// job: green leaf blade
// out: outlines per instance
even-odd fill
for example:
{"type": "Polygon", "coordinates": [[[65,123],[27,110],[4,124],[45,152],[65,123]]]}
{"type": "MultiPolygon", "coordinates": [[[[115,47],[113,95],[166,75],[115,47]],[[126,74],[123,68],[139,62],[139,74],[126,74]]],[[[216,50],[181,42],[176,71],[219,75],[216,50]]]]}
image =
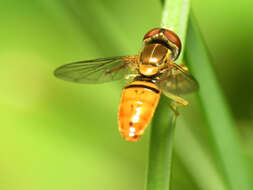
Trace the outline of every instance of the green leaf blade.
{"type": "Polygon", "coordinates": [[[253,189],[250,183],[248,172],[246,168],[246,163],[241,150],[238,134],[235,129],[235,124],[227,105],[221,89],[216,78],[205,46],[202,40],[193,17],[191,17],[187,36],[186,51],[186,57],[187,63],[191,65],[191,69],[198,80],[200,84],[199,97],[203,107],[203,112],[205,113],[209,126],[209,131],[212,136],[216,151],[229,188],[229,189],[236,190],[240,189],[247,190],[253,189]]]}

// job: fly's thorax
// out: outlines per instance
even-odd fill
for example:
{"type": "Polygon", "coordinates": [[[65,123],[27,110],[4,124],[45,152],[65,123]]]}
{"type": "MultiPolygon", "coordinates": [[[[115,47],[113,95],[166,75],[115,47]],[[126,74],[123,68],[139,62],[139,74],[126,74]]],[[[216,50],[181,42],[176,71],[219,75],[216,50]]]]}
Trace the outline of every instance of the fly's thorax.
{"type": "Polygon", "coordinates": [[[139,69],[140,73],[145,76],[152,76],[157,74],[159,70],[159,68],[157,66],[153,65],[140,64],[139,69]]]}
{"type": "Polygon", "coordinates": [[[146,76],[152,76],[158,74],[159,74],[160,71],[168,66],[168,62],[172,61],[171,60],[171,50],[164,46],[160,44],[146,44],[140,54],[139,61],[139,68],[138,66],[139,72],[140,74],[146,76]]]}

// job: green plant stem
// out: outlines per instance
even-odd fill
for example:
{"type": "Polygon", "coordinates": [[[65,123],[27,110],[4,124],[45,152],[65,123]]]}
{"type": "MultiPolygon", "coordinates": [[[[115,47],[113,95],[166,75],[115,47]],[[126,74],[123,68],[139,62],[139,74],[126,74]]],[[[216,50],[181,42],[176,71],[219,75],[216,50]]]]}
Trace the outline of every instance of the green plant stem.
{"type": "Polygon", "coordinates": [[[157,189],[165,190],[169,189],[170,181],[171,177],[172,163],[173,141],[175,124],[176,122],[176,118],[175,114],[171,111],[165,96],[162,96],[157,109],[155,113],[152,125],[150,141],[149,156],[148,174],[147,179],[147,189],[150,190],[159,190],[157,189]]]}
{"type": "Polygon", "coordinates": [[[242,154],[239,139],[235,129],[235,125],[232,117],[226,104],[219,85],[215,77],[206,48],[203,42],[193,17],[191,15],[187,37],[186,50],[186,56],[187,64],[190,64],[192,71],[200,84],[199,97],[209,125],[209,131],[212,136],[215,147],[228,187],[228,189],[235,190],[241,189],[246,190],[252,190],[253,188],[250,184],[248,172],[245,166],[245,160],[242,154]]]}
{"type": "MultiPolygon", "coordinates": [[[[172,168],[173,146],[174,131],[175,127],[176,119],[176,115],[171,110],[167,98],[162,95],[161,99],[153,119],[151,132],[150,143],[149,157],[147,177],[147,190],[166,190],[170,189],[171,175],[172,168]]],[[[190,0],[166,0],[162,17],[162,27],[172,30],[177,33],[182,41],[182,45],[184,48],[184,42],[187,25],[190,0]]],[[[178,60],[182,60],[182,53],[178,60]]]]}
{"type": "Polygon", "coordinates": [[[179,63],[181,63],[183,59],[185,39],[187,31],[187,26],[190,8],[190,0],[166,0],[164,6],[164,10],[162,16],[162,27],[168,28],[169,29],[175,32],[179,37],[181,41],[182,45],[181,55],[179,57],[176,62],[179,63]]]}

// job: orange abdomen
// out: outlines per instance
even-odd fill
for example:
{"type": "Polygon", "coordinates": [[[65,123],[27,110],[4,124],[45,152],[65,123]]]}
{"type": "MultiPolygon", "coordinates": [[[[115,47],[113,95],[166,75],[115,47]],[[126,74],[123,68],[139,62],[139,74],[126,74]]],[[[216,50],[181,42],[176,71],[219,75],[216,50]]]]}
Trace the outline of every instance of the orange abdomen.
{"type": "Polygon", "coordinates": [[[142,81],[134,81],[124,88],[122,94],[119,110],[118,116],[119,124],[119,129],[123,137],[128,141],[137,141],[141,137],[143,133],[153,116],[155,110],[159,101],[160,96],[161,92],[156,85],[150,82],[142,81]]]}

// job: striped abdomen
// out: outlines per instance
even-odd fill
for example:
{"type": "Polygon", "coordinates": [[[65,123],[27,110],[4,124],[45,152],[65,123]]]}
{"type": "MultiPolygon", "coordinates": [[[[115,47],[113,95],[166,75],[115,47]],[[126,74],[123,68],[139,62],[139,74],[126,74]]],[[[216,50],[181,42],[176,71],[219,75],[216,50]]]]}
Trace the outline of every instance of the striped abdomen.
{"type": "Polygon", "coordinates": [[[159,101],[160,96],[161,92],[156,85],[150,82],[142,81],[134,81],[124,88],[122,94],[119,110],[118,116],[119,124],[119,129],[123,137],[128,141],[136,141],[140,138],[153,116],[155,110],[159,101]]]}

